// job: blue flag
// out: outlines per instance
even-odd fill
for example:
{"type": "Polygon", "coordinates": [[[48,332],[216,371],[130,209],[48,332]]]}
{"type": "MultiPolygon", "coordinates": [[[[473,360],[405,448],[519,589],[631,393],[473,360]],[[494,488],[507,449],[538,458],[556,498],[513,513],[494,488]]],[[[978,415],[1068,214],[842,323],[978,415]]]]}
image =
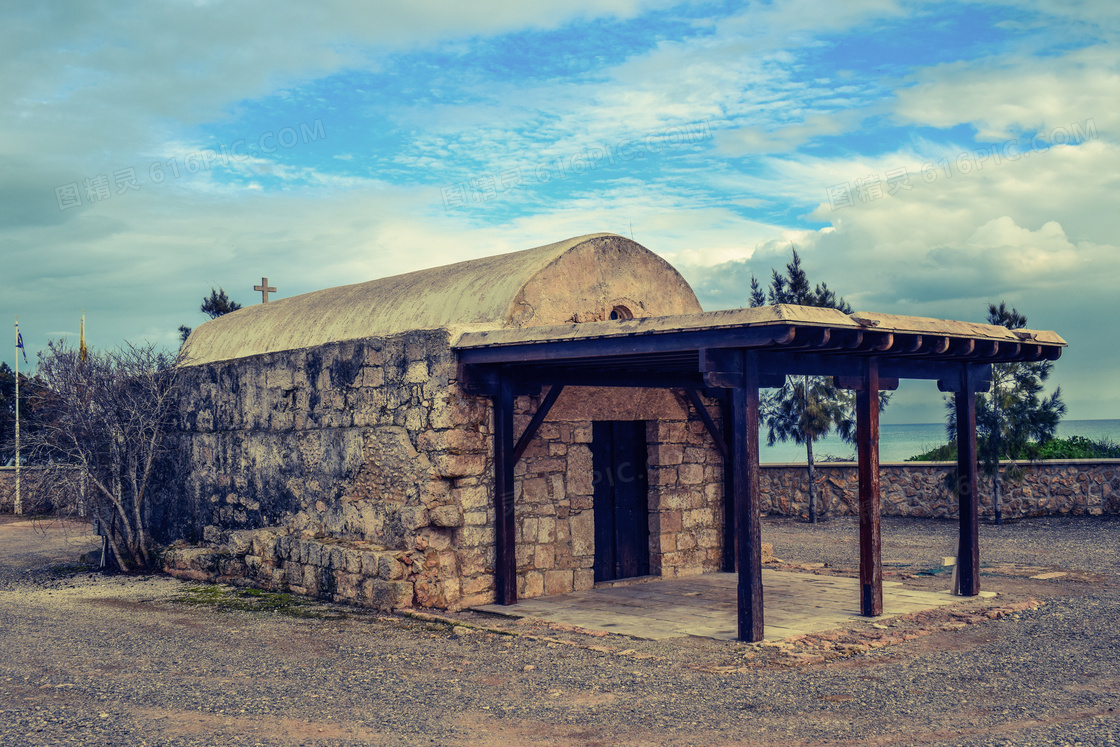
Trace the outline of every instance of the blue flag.
{"type": "Polygon", "coordinates": [[[18,350],[22,351],[25,362],[26,364],[28,361],[26,352],[22,338],[22,334],[17,330],[17,342],[16,346],[18,350]]]}

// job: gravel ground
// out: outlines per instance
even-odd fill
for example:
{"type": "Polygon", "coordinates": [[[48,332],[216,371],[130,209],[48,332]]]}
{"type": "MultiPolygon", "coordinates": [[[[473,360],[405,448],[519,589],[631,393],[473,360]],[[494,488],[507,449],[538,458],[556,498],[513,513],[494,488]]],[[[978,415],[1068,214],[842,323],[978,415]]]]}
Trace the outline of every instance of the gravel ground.
{"type": "MultiPolygon", "coordinates": [[[[1043,606],[926,635],[859,654],[807,664],[776,649],[697,638],[652,642],[466,613],[442,616],[454,624],[334,606],[287,607],[277,611],[221,610],[217,604],[184,604],[221,597],[188,592],[189,585],[166,577],[100,576],[71,565],[90,538],[62,523],[41,531],[0,519],[0,745],[611,745],[1120,745],[1120,522],[1108,518],[1040,519],[981,529],[984,588],[998,591],[1001,606],[1037,599],[1043,606]],[[1031,575],[1063,571],[1066,575],[1040,581],[1031,575]]],[[[890,574],[915,588],[944,588],[946,577],[923,575],[955,547],[955,526],[947,521],[884,519],[884,563],[890,574]]],[[[787,565],[824,563],[823,573],[847,573],[856,567],[855,523],[838,519],[815,527],[783,520],[766,520],[762,534],[787,565]]]]}

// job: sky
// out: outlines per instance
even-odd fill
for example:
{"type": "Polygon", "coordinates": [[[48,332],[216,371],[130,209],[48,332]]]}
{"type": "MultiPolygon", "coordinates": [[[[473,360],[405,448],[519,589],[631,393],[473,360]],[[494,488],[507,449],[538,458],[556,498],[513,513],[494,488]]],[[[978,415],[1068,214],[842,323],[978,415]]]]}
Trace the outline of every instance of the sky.
{"type": "MultiPolygon", "coordinates": [[[[984,321],[989,303],[1005,301],[1027,316],[1030,328],[1057,330],[1069,343],[1049,382],[1061,386],[1070,419],[1120,418],[1118,319],[1120,134],[1120,3],[1044,0],[1005,2],[677,2],[658,0],[489,1],[485,6],[439,0],[291,3],[160,0],[68,3],[44,1],[0,7],[0,318],[19,324],[31,363],[51,339],[76,343],[83,312],[89,346],[108,349],[129,341],[178,347],[178,326],[203,323],[199,303],[215,287],[242,304],[259,303],[263,276],[282,297],[606,231],[632,237],[679,268],[707,310],[746,306],[751,275],[765,284],[796,248],[812,282],[824,281],[857,310],[984,321]]],[[[883,415],[883,423],[937,422],[944,417],[941,396],[929,382],[905,382],[883,415]]],[[[14,366],[14,345],[2,345],[0,360],[14,366]]]]}

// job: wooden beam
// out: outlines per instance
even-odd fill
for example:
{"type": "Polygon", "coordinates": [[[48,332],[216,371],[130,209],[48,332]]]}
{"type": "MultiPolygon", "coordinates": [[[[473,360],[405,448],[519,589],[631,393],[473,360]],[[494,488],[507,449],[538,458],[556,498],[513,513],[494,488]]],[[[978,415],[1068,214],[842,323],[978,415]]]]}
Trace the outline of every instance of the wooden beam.
{"type": "Polygon", "coordinates": [[[794,340],[796,332],[794,326],[774,326],[686,331],[616,337],[530,342],[457,349],[458,359],[467,364],[510,363],[634,355],[695,350],[701,348],[726,348],[753,347],[788,344],[794,340]]]}
{"type": "Polygon", "coordinates": [[[862,385],[856,394],[860,538],[861,615],[878,617],[883,612],[880,525],[879,440],[879,387],[878,364],[876,358],[867,358],[864,365],[862,385]]]}
{"type": "Polygon", "coordinates": [[[511,605],[517,602],[515,534],[514,477],[514,440],[513,433],[514,389],[512,380],[503,375],[500,382],[500,393],[493,398],[494,416],[493,444],[494,448],[494,484],[496,556],[494,569],[496,603],[504,605],[511,605]]]}
{"type": "MultiPolygon", "coordinates": [[[[855,391],[860,391],[864,386],[864,375],[858,377],[840,376],[833,377],[833,385],[838,388],[855,391]]],[[[899,385],[899,379],[878,377],[878,385],[880,391],[896,391],[899,385]]]]}
{"type": "Polygon", "coordinates": [[[955,397],[957,432],[959,519],[959,538],[957,572],[960,594],[964,596],[976,596],[979,592],[978,495],[978,477],[975,398],[977,373],[974,366],[966,364],[961,366],[960,385],[955,397]]]}
{"type": "Polygon", "coordinates": [[[520,459],[526,449],[550,410],[563,390],[564,384],[552,386],[531,420],[518,440],[513,450],[512,460],[515,466],[520,459]]]}
{"type": "Polygon", "coordinates": [[[762,641],[764,635],[763,592],[761,573],[760,499],[758,426],[759,420],[759,375],[757,354],[745,351],[745,387],[730,390],[732,439],[731,462],[733,469],[733,482],[737,540],[738,596],[738,640],[748,642],[762,641]]]}
{"type": "MultiPolygon", "coordinates": [[[[706,386],[700,374],[693,371],[667,372],[634,370],[570,368],[559,367],[552,365],[542,367],[534,366],[516,367],[517,389],[524,388],[530,382],[537,382],[538,385],[601,386],[628,388],[702,388],[706,386]]],[[[640,367],[643,363],[637,362],[633,366],[640,367]]]]}

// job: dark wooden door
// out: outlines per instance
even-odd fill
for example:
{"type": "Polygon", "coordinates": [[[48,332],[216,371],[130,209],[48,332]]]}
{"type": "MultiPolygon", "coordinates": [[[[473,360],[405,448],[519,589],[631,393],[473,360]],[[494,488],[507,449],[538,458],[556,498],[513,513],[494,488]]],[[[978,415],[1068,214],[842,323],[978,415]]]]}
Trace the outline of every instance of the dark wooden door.
{"type": "Polygon", "coordinates": [[[645,421],[594,421],[592,442],[594,499],[595,549],[594,577],[596,582],[649,574],[648,483],[645,428],[645,421]]]}

